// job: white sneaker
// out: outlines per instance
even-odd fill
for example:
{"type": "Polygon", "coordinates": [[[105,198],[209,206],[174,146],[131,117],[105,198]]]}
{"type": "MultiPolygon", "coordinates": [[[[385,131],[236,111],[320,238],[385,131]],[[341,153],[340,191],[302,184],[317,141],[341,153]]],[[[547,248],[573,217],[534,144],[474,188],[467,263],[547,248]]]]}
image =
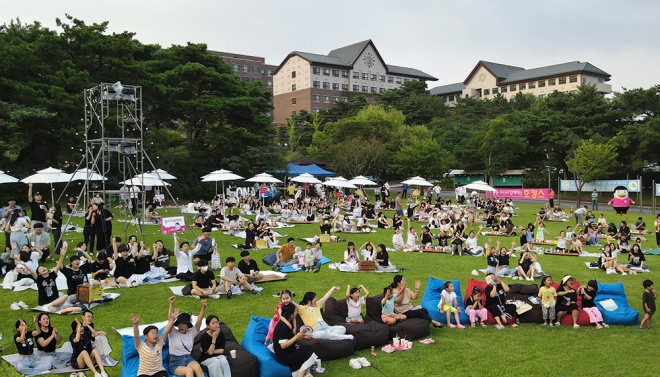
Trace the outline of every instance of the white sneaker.
{"type": "Polygon", "coordinates": [[[18,305],[19,304],[15,302],[11,304],[10,307],[11,310],[19,310],[22,308],[18,305]]]}
{"type": "Polygon", "coordinates": [[[518,280],[518,276],[513,276],[512,279],[514,280],[518,280]]]}
{"type": "Polygon", "coordinates": [[[102,377],[102,375],[100,373],[96,372],[94,373],[94,377],[102,377]]]}
{"type": "Polygon", "coordinates": [[[362,367],[367,367],[371,365],[369,361],[365,358],[363,357],[359,357],[361,358],[357,358],[358,361],[362,367]]]}
{"type": "Polygon", "coordinates": [[[101,372],[101,377],[108,377],[108,374],[104,371],[105,372],[101,372]]]}
{"type": "Polygon", "coordinates": [[[27,304],[22,301],[18,301],[20,302],[17,302],[17,305],[23,309],[27,309],[30,307],[27,304]]]}
{"type": "Polygon", "coordinates": [[[220,295],[219,297],[219,294],[211,294],[210,293],[209,298],[215,299],[219,299],[220,295]]]}
{"type": "Polygon", "coordinates": [[[354,340],[354,336],[350,334],[346,334],[348,335],[344,335],[344,339],[353,340],[354,340]]]}
{"type": "Polygon", "coordinates": [[[359,359],[351,359],[349,362],[349,366],[350,366],[354,369],[361,369],[362,367],[362,366],[358,360],[359,359]]]}

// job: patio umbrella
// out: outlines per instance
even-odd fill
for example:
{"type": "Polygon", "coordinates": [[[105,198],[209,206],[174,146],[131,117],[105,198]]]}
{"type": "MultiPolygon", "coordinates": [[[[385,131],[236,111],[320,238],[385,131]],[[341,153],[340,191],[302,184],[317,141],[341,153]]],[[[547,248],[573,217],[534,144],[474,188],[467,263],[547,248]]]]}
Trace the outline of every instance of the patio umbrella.
{"type": "Polygon", "coordinates": [[[480,180],[468,184],[464,186],[467,189],[482,191],[485,191],[496,192],[497,190],[487,184],[486,182],[480,180]]]}
{"type": "MultiPolygon", "coordinates": [[[[246,180],[247,182],[266,183],[281,183],[282,181],[278,179],[267,173],[261,173],[251,178],[246,180]]],[[[262,194],[262,206],[265,202],[265,198],[262,194]]]]}
{"type": "Polygon", "coordinates": [[[232,172],[224,169],[220,169],[212,172],[202,177],[202,182],[216,182],[216,186],[215,191],[217,194],[217,182],[222,180],[223,184],[222,183],[223,190],[223,196],[225,192],[224,189],[224,181],[239,179],[243,179],[245,178],[232,172]]]}
{"type": "Polygon", "coordinates": [[[150,172],[148,173],[151,175],[158,177],[162,180],[176,180],[177,178],[166,171],[162,169],[157,169],[150,172]]]}
{"type": "Polygon", "coordinates": [[[71,181],[83,180],[94,181],[106,180],[108,179],[97,172],[86,168],[82,168],[84,169],[79,169],[74,172],[71,176],[71,181]]]}
{"type": "Polygon", "coordinates": [[[9,183],[14,183],[19,182],[19,179],[18,179],[3,172],[0,172],[0,184],[9,183]]]}
{"type": "Polygon", "coordinates": [[[340,176],[339,176],[323,182],[323,185],[329,186],[337,188],[357,188],[357,186],[340,176]]]}
{"type": "Polygon", "coordinates": [[[19,182],[28,183],[35,183],[50,184],[51,188],[51,195],[52,203],[54,203],[54,195],[52,185],[53,183],[70,182],[71,174],[66,173],[62,170],[50,167],[38,171],[34,174],[23,179],[19,182]]]}
{"type": "Polygon", "coordinates": [[[360,186],[374,186],[378,184],[365,177],[360,175],[355,177],[348,181],[355,185],[360,186]]]}
{"type": "Polygon", "coordinates": [[[296,177],[290,179],[294,182],[305,183],[310,183],[312,184],[321,183],[321,181],[310,174],[308,173],[303,173],[296,177]]]}
{"type": "Polygon", "coordinates": [[[426,180],[418,176],[416,176],[401,182],[409,185],[424,186],[433,186],[433,184],[432,184],[426,180]]]}
{"type": "Polygon", "coordinates": [[[170,186],[170,184],[160,179],[159,178],[148,173],[139,174],[132,178],[119,183],[122,185],[133,186],[170,186]]]}

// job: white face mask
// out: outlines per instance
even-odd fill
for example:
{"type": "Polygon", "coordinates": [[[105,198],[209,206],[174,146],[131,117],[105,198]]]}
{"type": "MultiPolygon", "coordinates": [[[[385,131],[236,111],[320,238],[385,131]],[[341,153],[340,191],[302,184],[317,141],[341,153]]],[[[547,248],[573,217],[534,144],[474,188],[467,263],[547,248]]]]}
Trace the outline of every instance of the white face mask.
{"type": "Polygon", "coordinates": [[[201,268],[200,266],[200,272],[201,270],[204,274],[208,269],[208,266],[202,266],[201,268]]]}

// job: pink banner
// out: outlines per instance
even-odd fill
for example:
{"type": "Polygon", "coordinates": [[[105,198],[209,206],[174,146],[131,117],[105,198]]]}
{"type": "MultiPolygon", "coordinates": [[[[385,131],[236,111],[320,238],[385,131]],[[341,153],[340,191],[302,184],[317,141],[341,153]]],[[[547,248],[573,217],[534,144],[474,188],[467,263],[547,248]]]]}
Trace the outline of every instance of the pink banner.
{"type": "Polygon", "coordinates": [[[506,198],[517,199],[548,200],[548,188],[498,188],[496,193],[487,192],[487,197],[491,197],[494,193],[498,198],[504,199],[506,198]]]}

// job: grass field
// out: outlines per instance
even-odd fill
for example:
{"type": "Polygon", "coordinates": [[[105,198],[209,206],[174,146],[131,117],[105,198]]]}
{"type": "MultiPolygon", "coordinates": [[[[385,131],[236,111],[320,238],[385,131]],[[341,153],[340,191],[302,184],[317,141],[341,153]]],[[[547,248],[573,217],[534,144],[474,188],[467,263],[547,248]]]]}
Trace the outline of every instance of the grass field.
{"type": "MultiPolygon", "coordinates": [[[[510,375],[565,376],[597,376],[656,375],[655,368],[660,366],[654,347],[657,339],[656,329],[639,331],[636,326],[613,326],[609,329],[598,330],[592,327],[575,329],[571,327],[549,328],[534,324],[521,324],[519,329],[496,330],[494,326],[483,329],[430,329],[436,344],[426,345],[415,343],[412,350],[389,354],[380,351],[375,359],[367,350],[358,351],[355,356],[365,356],[386,376],[475,376],[510,375]]],[[[319,274],[297,273],[289,274],[286,281],[260,284],[264,289],[262,297],[243,295],[230,299],[210,300],[207,313],[218,315],[233,331],[237,338],[241,340],[251,315],[271,317],[279,299],[271,296],[283,289],[289,289],[297,293],[296,301],[300,300],[305,291],[313,291],[322,296],[333,284],[342,287],[333,297],[342,298],[346,285],[364,284],[373,295],[382,292],[383,287],[391,283],[394,274],[356,273],[342,273],[324,266],[319,274]]],[[[171,295],[167,283],[116,290],[122,297],[95,309],[95,328],[107,331],[113,348],[112,358],[121,360],[121,339],[112,329],[130,326],[129,314],[136,311],[141,315],[142,323],[166,320],[167,298],[171,295]]],[[[486,267],[486,259],[469,256],[457,257],[441,254],[395,252],[389,256],[394,265],[408,269],[404,274],[409,283],[419,279],[424,285],[429,276],[441,279],[459,279],[464,290],[472,270],[486,267]]],[[[582,284],[593,278],[606,283],[623,282],[632,307],[641,311],[642,280],[658,280],[656,256],[648,256],[651,273],[623,276],[587,269],[583,264],[592,258],[570,258],[540,255],[538,259],[546,273],[551,274],[556,282],[565,274],[574,275],[582,284]]],[[[34,307],[37,301],[37,292],[30,290],[20,293],[1,290],[0,302],[4,314],[0,320],[0,330],[4,336],[0,342],[5,354],[17,352],[13,343],[14,322],[20,316],[29,322],[36,312],[9,310],[10,303],[21,300],[34,307]]],[[[348,366],[348,359],[323,362],[327,376],[382,376],[374,367],[354,370],[348,366]]],[[[350,235],[345,238],[358,246],[365,242],[391,244],[392,231],[379,229],[377,233],[350,235]]],[[[218,243],[221,259],[232,256],[239,260],[239,251],[228,246],[241,240],[218,232],[212,234],[218,243]]],[[[312,237],[318,230],[318,225],[298,225],[279,231],[297,239],[296,244],[305,247],[298,237],[312,237]]],[[[533,222],[537,205],[521,204],[516,212],[522,216],[512,218],[517,226],[533,222]]],[[[163,239],[168,247],[172,247],[172,236],[161,235],[159,226],[145,226],[145,240],[149,246],[157,239],[163,239]]],[[[324,255],[333,261],[340,260],[346,243],[328,243],[323,246],[324,255]]],[[[53,315],[51,321],[67,339],[73,317],[53,315]]],[[[177,297],[177,308],[194,314],[199,311],[199,300],[177,297]]],[[[570,223],[546,223],[546,228],[554,237],[570,223]]],[[[66,239],[71,246],[83,239],[81,233],[66,233],[66,239]]],[[[3,376],[19,376],[4,360],[0,369],[3,376]]],[[[272,251],[251,251],[252,257],[264,268],[261,257],[272,251]]],[[[115,235],[124,238],[124,223],[114,222],[115,235]]],[[[655,235],[648,236],[643,249],[655,247],[655,235]]],[[[119,376],[121,365],[108,369],[109,376],[119,376]]],[[[179,215],[175,210],[160,210],[161,216],[179,215]]],[[[614,213],[604,212],[608,221],[619,222],[614,213]]],[[[652,225],[655,216],[645,215],[646,224],[652,225]]],[[[180,239],[192,241],[193,235],[190,231],[180,239]]],[[[137,234],[136,226],[129,226],[127,234],[137,234]]],[[[513,238],[502,238],[503,245],[509,246],[513,238]]],[[[587,247],[587,251],[596,252],[595,247],[587,247]]],[[[479,244],[483,245],[486,239],[481,236],[479,244]]]]}

